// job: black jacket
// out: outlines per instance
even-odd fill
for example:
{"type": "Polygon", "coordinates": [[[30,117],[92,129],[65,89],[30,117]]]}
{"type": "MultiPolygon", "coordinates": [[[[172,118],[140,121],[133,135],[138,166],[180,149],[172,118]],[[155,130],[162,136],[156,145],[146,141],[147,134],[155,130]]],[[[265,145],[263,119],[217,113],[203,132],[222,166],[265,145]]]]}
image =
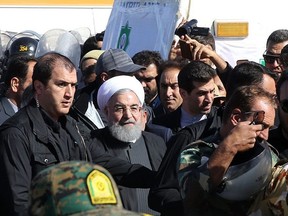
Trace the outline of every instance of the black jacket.
{"type": "Polygon", "coordinates": [[[145,167],[138,165],[132,165],[126,161],[111,156],[104,152],[103,150],[92,143],[85,144],[77,128],[76,122],[70,117],[62,117],[63,123],[62,127],[66,131],[68,143],[66,149],[62,142],[58,140],[63,138],[53,132],[48,127],[39,108],[37,108],[34,99],[31,104],[20,110],[0,127],[0,198],[0,209],[1,215],[26,215],[28,206],[28,195],[32,178],[40,171],[50,166],[65,160],[84,160],[96,163],[108,169],[120,184],[133,187],[150,187],[154,179],[155,173],[145,167]],[[146,181],[143,181],[143,176],[148,177],[146,181]]]}
{"type": "Polygon", "coordinates": [[[67,160],[67,155],[70,160],[84,160],[91,161],[91,155],[86,149],[84,142],[77,130],[75,122],[70,118],[64,118],[66,131],[72,139],[72,145],[69,153],[64,152],[62,145],[60,145],[54,137],[44,121],[40,109],[36,108],[35,100],[32,105],[20,110],[8,120],[0,127],[0,177],[1,204],[9,209],[10,214],[12,214],[11,210],[13,209],[13,213],[20,214],[26,212],[28,205],[28,194],[31,180],[37,173],[46,168],[59,162],[67,160]]]}
{"type": "Polygon", "coordinates": [[[182,199],[180,194],[180,190],[178,182],[176,166],[179,154],[184,147],[198,139],[209,136],[217,132],[221,125],[222,116],[223,108],[219,108],[212,117],[201,121],[186,127],[180,130],[176,135],[172,136],[167,145],[167,150],[157,173],[156,182],[154,186],[150,191],[149,196],[149,207],[161,213],[161,215],[172,215],[170,216],[179,215],[183,215],[182,199]]]}

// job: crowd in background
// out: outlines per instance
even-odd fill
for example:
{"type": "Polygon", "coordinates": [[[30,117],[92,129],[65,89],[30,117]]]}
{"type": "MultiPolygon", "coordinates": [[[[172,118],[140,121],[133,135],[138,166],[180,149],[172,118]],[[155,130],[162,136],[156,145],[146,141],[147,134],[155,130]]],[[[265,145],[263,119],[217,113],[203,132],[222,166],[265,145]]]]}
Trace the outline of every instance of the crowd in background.
{"type": "Polygon", "coordinates": [[[288,122],[288,29],[278,29],[269,35],[263,55],[265,65],[247,60],[233,67],[217,52],[213,35],[209,32],[205,35],[181,35],[170,44],[169,56],[162,56],[157,50],[143,50],[130,57],[123,49],[101,50],[105,31],[88,38],[82,46],[78,64],[58,49],[47,52],[40,56],[34,55],[40,40],[26,36],[16,39],[6,50],[2,65],[0,108],[0,209],[1,215],[67,215],[101,208],[104,213],[109,208],[124,214],[181,215],[288,215],[287,196],[288,122]],[[65,183],[66,179],[81,179],[81,188],[73,187],[74,192],[68,191],[69,185],[65,183]],[[78,189],[83,202],[80,207],[72,202],[79,196],[73,193],[78,189]],[[93,182],[104,185],[102,194],[99,188],[93,191],[93,182]],[[55,183],[51,176],[57,176],[58,185],[51,187],[55,183]],[[117,189],[111,189],[111,184],[116,185],[117,189]],[[74,161],[73,166],[66,161],[74,161]]]}

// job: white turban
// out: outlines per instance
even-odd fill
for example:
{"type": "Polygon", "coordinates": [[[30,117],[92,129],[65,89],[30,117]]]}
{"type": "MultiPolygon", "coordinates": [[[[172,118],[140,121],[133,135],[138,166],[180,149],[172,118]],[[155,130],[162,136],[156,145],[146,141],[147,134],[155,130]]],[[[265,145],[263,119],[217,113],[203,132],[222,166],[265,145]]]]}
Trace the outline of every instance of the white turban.
{"type": "Polygon", "coordinates": [[[124,75],[119,75],[121,76],[116,76],[109,79],[103,83],[100,87],[98,91],[97,98],[97,102],[100,109],[103,110],[107,104],[107,103],[112,96],[118,91],[122,89],[128,89],[132,91],[137,95],[142,107],[144,101],[145,93],[142,85],[135,77],[124,75]]]}

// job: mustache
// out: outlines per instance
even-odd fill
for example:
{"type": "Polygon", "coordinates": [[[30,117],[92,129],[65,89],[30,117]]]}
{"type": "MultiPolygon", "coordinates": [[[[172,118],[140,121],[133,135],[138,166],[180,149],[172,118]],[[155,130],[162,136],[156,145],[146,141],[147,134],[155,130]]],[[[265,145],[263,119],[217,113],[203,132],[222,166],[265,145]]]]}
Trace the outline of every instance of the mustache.
{"type": "Polygon", "coordinates": [[[120,122],[119,121],[119,125],[131,124],[135,124],[135,121],[131,120],[126,120],[128,121],[120,122]]]}

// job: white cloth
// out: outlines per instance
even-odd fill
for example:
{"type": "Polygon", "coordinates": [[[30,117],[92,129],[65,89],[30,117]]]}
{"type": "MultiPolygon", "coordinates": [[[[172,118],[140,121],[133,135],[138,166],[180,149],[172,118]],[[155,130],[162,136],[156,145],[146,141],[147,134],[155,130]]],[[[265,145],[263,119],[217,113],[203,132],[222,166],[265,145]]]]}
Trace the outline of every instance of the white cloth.
{"type": "Polygon", "coordinates": [[[120,75],[122,76],[116,76],[109,79],[102,84],[99,89],[97,96],[97,102],[100,109],[103,110],[107,104],[107,103],[112,96],[118,91],[122,89],[129,89],[133,91],[138,97],[141,104],[143,106],[145,94],[141,83],[134,77],[125,75],[120,75]]]}
{"type": "Polygon", "coordinates": [[[7,98],[9,103],[10,103],[15,113],[18,112],[19,108],[18,109],[17,105],[14,104],[11,100],[7,98]]]}
{"type": "Polygon", "coordinates": [[[101,118],[101,117],[98,112],[94,105],[93,100],[93,95],[95,90],[91,93],[90,98],[90,99],[88,103],[88,107],[85,114],[97,127],[98,128],[100,129],[105,127],[105,126],[101,118]]]}
{"type": "Polygon", "coordinates": [[[150,50],[159,51],[164,59],[167,59],[174,36],[174,32],[177,25],[177,21],[182,17],[179,11],[179,0],[162,0],[158,1],[152,0],[153,1],[133,0],[134,1],[126,0],[114,0],[113,8],[112,9],[109,20],[105,29],[105,34],[110,36],[104,38],[102,49],[106,50],[110,48],[119,48],[124,50],[131,56],[133,56],[140,51],[145,50],[150,50]]]}

